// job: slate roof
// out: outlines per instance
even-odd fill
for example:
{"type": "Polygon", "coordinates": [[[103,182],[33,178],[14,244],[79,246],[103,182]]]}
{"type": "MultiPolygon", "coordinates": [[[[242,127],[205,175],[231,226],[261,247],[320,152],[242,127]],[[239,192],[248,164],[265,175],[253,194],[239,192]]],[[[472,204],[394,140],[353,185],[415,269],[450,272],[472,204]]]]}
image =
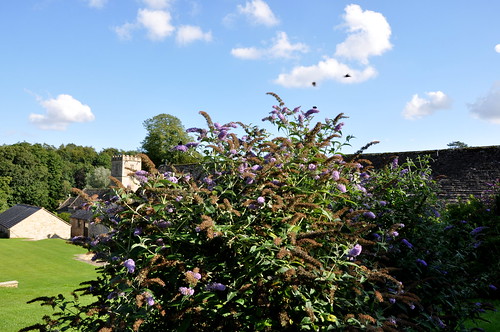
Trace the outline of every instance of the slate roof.
{"type": "Polygon", "coordinates": [[[83,220],[92,220],[93,216],[93,211],[85,210],[76,210],[75,212],[71,214],[70,218],[73,218],[83,220]]]}
{"type": "MultiPolygon", "coordinates": [[[[76,197],[71,197],[65,200],[57,209],[58,212],[64,212],[76,210],[81,209],[86,202],[83,198],[79,196],[74,196],[76,197]]],[[[110,189],[83,189],[83,192],[89,196],[94,197],[100,200],[108,200],[112,192],[110,189]]]]}
{"type": "Polygon", "coordinates": [[[14,206],[0,214],[0,225],[8,229],[12,228],[14,226],[28,217],[42,209],[43,208],[23,204],[19,204],[14,206]]]}

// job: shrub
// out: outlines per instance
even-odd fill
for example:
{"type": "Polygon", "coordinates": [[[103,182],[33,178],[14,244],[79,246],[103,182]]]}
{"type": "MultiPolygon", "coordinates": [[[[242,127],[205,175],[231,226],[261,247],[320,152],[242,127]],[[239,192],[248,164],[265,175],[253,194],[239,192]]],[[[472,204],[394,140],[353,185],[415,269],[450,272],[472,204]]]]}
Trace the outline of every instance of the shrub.
{"type": "MultiPolygon", "coordinates": [[[[39,300],[58,309],[57,313],[40,324],[24,330],[139,331],[204,331],[208,329],[237,331],[358,330],[427,330],[455,326],[460,319],[471,316],[472,311],[459,304],[469,292],[464,280],[453,279],[457,286],[449,287],[449,275],[442,272],[463,261],[457,258],[451,260],[447,245],[438,237],[445,231],[434,213],[435,197],[433,184],[426,163],[397,165],[378,172],[369,170],[369,162],[341,155],[341,150],[351,137],[342,140],[342,115],[313,124],[313,114],[320,112],[315,108],[305,111],[286,108],[278,96],[272,94],[279,103],[264,120],[272,123],[283,133],[282,137],[272,137],[263,129],[238,123],[216,124],[203,112],[208,128],[189,128],[188,132],[198,134],[198,141],[176,146],[174,150],[187,153],[195,146],[206,154],[198,169],[176,169],[160,174],[152,163],[146,163],[148,169],[135,173],[142,186],[134,193],[120,188],[109,202],[94,202],[97,221],[111,230],[93,239],[75,238],[73,242],[87,247],[95,253],[94,259],[106,262],[99,270],[99,277],[85,284],[76,293],[94,296],[95,302],[89,305],[62,298],[43,298],[39,300]],[[231,131],[239,125],[246,135],[239,137],[231,131]]],[[[454,272],[462,272],[463,266],[456,266],[454,272]]]]}
{"type": "Polygon", "coordinates": [[[478,290],[474,296],[500,298],[500,294],[497,290],[500,285],[500,260],[491,258],[500,256],[500,181],[496,180],[494,183],[490,184],[490,189],[486,191],[479,197],[472,196],[467,199],[448,205],[443,215],[443,217],[449,225],[449,232],[453,232],[455,237],[454,242],[458,236],[464,241],[464,246],[470,249],[470,253],[467,257],[468,261],[468,271],[471,276],[474,276],[474,282],[478,284],[478,290]]]}
{"type": "MultiPolygon", "coordinates": [[[[461,327],[468,317],[476,317],[488,307],[471,300],[484,287],[485,266],[479,267],[476,258],[478,254],[475,237],[468,226],[461,222],[448,223],[449,218],[442,218],[439,211],[443,211],[443,207],[437,199],[437,183],[433,180],[429,164],[429,157],[408,160],[401,163],[396,159],[389,165],[380,170],[373,170],[367,178],[365,185],[370,194],[365,197],[365,206],[375,214],[377,226],[372,234],[372,238],[388,249],[382,256],[376,257],[380,264],[392,267],[393,276],[405,285],[403,292],[391,291],[392,306],[385,311],[385,315],[394,315],[396,322],[405,322],[415,330],[454,329],[461,327]],[[410,291],[414,299],[407,296],[410,291]]],[[[462,210],[458,215],[464,215],[462,210]]]]}

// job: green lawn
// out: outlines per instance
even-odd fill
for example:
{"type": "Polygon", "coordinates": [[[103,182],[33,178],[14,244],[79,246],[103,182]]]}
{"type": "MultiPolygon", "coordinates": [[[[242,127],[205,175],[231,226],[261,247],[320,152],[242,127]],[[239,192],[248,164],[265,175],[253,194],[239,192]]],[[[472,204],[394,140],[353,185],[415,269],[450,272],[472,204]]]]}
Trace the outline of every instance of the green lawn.
{"type": "Polygon", "coordinates": [[[18,239],[0,239],[0,282],[15,280],[19,282],[18,288],[0,288],[0,331],[5,332],[17,331],[22,328],[40,322],[43,315],[52,313],[51,307],[41,307],[39,303],[27,304],[27,301],[40,296],[51,296],[59,294],[70,296],[71,291],[79,287],[80,282],[94,279],[96,275],[95,267],[87,263],[75,260],[74,255],[85,253],[85,249],[69,244],[59,239],[50,239],[38,241],[29,241],[18,239]]]}
{"type": "Polygon", "coordinates": [[[483,329],[487,332],[495,332],[500,331],[500,300],[478,300],[478,302],[487,302],[493,304],[497,311],[487,311],[480,316],[487,321],[478,320],[474,323],[475,322],[467,322],[466,327],[470,328],[475,327],[479,327],[483,329]]]}
{"type": "MultiPolygon", "coordinates": [[[[30,241],[15,239],[0,239],[0,281],[18,280],[19,288],[0,288],[0,332],[13,332],[30,325],[41,322],[42,316],[52,312],[51,308],[41,307],[39,303],[27,304],[26,302],[36,297],[43,296],[51,296],[61,294],[67,296],[83,281],[94,279],[96,275],[95,267],[86,263],[75,260],[74,255],[87,252],[82,248],[68,244],[64,240],[52,239],[37,241],[30,241]]],[[[482,317],[491,321],[491,323],[478,321],[478,326],[483,328],[487,331],[500,331],[500,312],[487,312],[482,317]]],[[[496,307],[500,309],[500,301],[493,301],[496,307]]],[[[475,327],[474,323],[470,322],[467,327],[475,327]]]]}

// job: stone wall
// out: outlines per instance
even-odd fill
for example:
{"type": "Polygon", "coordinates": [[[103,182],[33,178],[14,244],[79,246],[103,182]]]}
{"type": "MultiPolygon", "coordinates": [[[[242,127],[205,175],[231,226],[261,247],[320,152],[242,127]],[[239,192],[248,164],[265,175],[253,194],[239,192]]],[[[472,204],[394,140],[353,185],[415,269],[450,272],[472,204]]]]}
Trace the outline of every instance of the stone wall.
{"type": "Polygon", "coordinates": [[[69,239],[70,237],[71,225],[58,217],[43,209],[40,210],[32,214],[22,221],[15,225],[10,230],[10,238],[29,238],[34,240],[38,240],[50,238],[56,238],[69,239]]]}
{"type": "Polygon", "coordinates": [[[467,197],[471,195],[480,195],[489,188],[488,183],[491,183],[500,178],[500,146],[487,146],[485,147],[475,147],[456,149],[451,149],[420,151],[387,153],[365,154],[360,157],[370,160],[375,168],[379,168],[384,166],[391,162],[396,157],[398,157],[400,164],[408,159],[415,161],[420,156],[429,155],[431,159],[430,165],[432,169],[434,178],[438,180],[441,189],[440,193],[440,197],[447,201],[456,201],[461,197],[467,197]]]}

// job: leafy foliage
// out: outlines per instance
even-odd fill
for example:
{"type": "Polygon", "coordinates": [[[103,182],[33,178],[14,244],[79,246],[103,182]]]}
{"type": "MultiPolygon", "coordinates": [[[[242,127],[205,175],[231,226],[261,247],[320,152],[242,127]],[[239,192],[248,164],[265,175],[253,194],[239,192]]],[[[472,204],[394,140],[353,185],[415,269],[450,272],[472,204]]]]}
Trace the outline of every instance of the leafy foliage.
{"type": "MultiPolygon", "coordinates": [[[[90,147],[77,146],[73,144],[63,145],[58,148],[52,146],[39,144],[30,144],[25,142],[11,145],[0,145],[0,211],[16,204],[27,204],[39,206],[54,211],[62,200],[67,197],[73,187],[81,189],[87,185],[87,175],[98,169],[102,170],[111,168],[111,157],[116,154],[121,154],[125,152],[115,149],[106,149],[99,153],[90,147]]],[[[90,180],[93,185],[105,186],[107,179],[101,179],[101,184],[93,183],[95,176],[90,180]]]]}
{"type": "Polygon", "coordinates": [[[9,177],[0,177],[0,213],[8,209],[9,207],[8,203],[11,197],[12,191],[11,187],[10,186],[11,178],[9,177]]]}
{"type": "Polygon", "coordinates": [[[469,146],[465,143],[460,141],[454,141],[446,145],[450,148],[465,148],[469,146]]]}
{"type": "Polygon", "coordinates": [[[464,246],[470,248],[470,252],[466,259],[468,259],[467,272],[472,276],[479,277],[475,280],[481,287],[477,295],[486,298],[491,297],[500,298],[500,293],[495,291],[500,287],[500,261],[491,258],[500,256],[500,181],[496,180],[495,182],[490,184],[490,189],[484,193],[481,197],[476,197],[472,196],[467,199],[448,206],[443,216],[449,225],[447,230],[455,236],[452,240],[456,243],[459,239],[464,242],[464,246]]]}
{"type": "Polygon", "coordinates": [[[195,154],[187,155],[173,148],[181,144],[186,144],[192,140],[186,132],[180,120],[175,116],[168,114],[160,114],[144,121],[143,125],[147,131],[147,135],[142,143],[142,149],[148,156],[156,166],[164,163],[171,164],[183,164],[195,162],[199,160],[199,155],[195,154]]]}
{"type": "Polygon", "coordinates": [[[92,239],[79,237],[72,241],[94,251],[94,259],[107,263],[99,269],[99,277],[84,284],[79,293],[93,296],[95,303],[83,305],[76,300],[48,297],[37,300],[58,310],[56,314],[25,330],[136,331],[203,331],[207,330],[254,331],[340,330],[353,331],[422,331],[458,328],[465,319],[476,316],[487,307],[467,302],[485,282],[476,282],[468,271],[469,258],[476,253],[464,236],[451,244],[444,240],[451,228],[439,216],[434,184],[426,159],[402,163],[395,162],[381,170],[371,170],[368,161],[342,156],[341,150],[351,137],[342,140],[343,115],[314,124],[312,116],[320,111],[315,108],[307,111],[287,108],[277,95],[271,93],[279,102],[265,119],[277,126],[284,136],[272,138],[264,129],[239,123],[215,124],[207,113],[201,112],[207,121],[207,129],[192,128],[188,131],[199,135],[197,144],[178,144],[174,149],[188,155],[196,145],[206,155],[198,168],[178,167],[162,174],[153,167],[135,174],[142,186],[135,192],[117,188],[116,196],[106,202],[93,202],[97,221],[109,228],[109,232],[92,239]],[[245,135],[239,138],[231,129],[242,127],[245,135]]]}
{"type": "Polygon", "coordinates": [[[98,166],[88,173],[86,177],[87,188],[105,188],[109,187],[110,184],[110,180],[111,170],[102,166],[98,166]]]}
{"type": "MultiPolygon", "coordinates": [[[[392,275],[405,285],[404,292],[391,291],[392,306],[386,310],[386,314],[394,316],[397,323],[406,323],[416,330],[429,330],[445,328],[454,329],[462,328],[467,317],[478,317],[479,313],[490,307],[469,300],[488,290],[488,281],[495,280],[488,277],[483,264],[479,269],[477,258],[479,253],[474,235],[470,233],[472,228],[462,221],[452,220],[448,217],[442,218],[439,211],[449,214],[454,208],[440,206],[436,196],[437,190],[436,183],[432,178],[428,158],[420,158],[415,161],[409,160],[400,164],[397,158],[383,169],[371,171],[366,186],[371,195],[366,203],[377,216],[377,227],[371,237],[388,247],[380,264],[390,264],[394,270],[392,275]],[[413,299],[408,297],[408,293],[413,293],[413,299]]],[[[463,211],[457,215],[464,216],[463,211]]]]}

